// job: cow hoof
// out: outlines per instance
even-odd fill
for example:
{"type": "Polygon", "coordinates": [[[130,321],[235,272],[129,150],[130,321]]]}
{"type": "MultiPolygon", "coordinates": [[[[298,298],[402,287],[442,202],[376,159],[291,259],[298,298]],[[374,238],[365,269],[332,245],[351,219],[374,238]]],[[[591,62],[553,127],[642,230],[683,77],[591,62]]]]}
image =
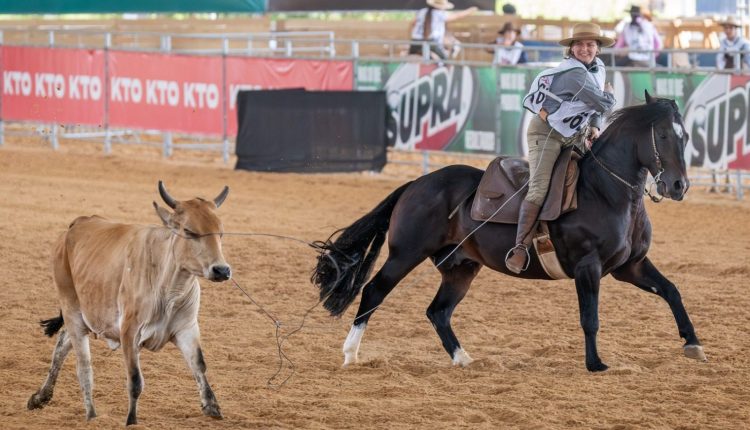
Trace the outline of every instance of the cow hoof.
{"type": "Polygon", "coordinates": [[[32,395],[27,402],[27,406],[28,410],[40,409],[47,405],[50,401],[52,397],[51,394],[41,394],[38,392],[32,395]]]}
{"type": "Polygon", "coordinates": [[[588,371],[593,372],[599,372],[606,371],[609,367],[605,364],[603,362],[599,361],[599,362],[589,365],[588,363],[586,366],[588,371]]]}
{"type": "Polygon", "coordinates": [[[223,419],[223,416],[217,403],[212,405],[209,405],[202,407],[202,411],[204,415],[215,419],[219,420],[223,419]]]}
{"type": "Polygon", "coordinates": [[[684,348],[684,355],[688,358],[694,359],[699,361],[706,362],[708,361],[703,349],[702,345],[685,345],[684,348]]]}

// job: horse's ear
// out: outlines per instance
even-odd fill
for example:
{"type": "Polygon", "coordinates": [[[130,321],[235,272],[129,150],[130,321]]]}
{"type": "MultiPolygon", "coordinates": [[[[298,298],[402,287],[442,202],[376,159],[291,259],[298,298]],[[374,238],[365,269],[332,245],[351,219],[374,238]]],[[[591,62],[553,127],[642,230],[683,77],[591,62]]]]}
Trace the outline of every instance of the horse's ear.
{"type": "Polygon", "coordinates": [[[646,104],[650,104],[653,103],[654,100],[646,89],[645,91],[644,89],[645,97],[646,104]]]}

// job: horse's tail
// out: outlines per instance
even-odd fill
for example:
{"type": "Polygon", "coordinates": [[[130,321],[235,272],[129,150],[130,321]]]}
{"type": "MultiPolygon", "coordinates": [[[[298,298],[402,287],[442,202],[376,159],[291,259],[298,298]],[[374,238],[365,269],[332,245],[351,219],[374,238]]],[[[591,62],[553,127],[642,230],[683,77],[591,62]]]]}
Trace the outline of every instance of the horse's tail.
{"type": "Polygon", "coordinates": [[[324,303],[324,307],[334,316],[340,316],[354,300],[369,277],[374,263],[385,240],[394,206],[411,182],[408,182],[394,191],[367,214],[348,227],[336,231],[325,241],[316,241],[313,246],[320,252],[317,265],[310,280],[320,289],[320,298],[324,303]],[[337,233],[341,234],[333,241],[332,239],[337,233]]]}
{"type": "Polygon", "coordinates": [[[41,320],[39,324],[44,330],[45,335],[49,337],[53,336],[62,328],[64,324],[64,320],[61,312],[60,316],[45,320],[41,320]]]}

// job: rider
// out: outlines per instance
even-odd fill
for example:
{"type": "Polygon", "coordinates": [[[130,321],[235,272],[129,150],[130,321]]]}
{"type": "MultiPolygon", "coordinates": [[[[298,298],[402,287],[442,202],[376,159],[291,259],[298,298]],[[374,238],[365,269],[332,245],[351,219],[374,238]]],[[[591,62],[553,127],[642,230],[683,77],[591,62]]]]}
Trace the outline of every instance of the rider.
{"type": "Polygon", "coordinates": [[[581,23],[574,26],[572,37],[560,40],[559,44],[567,48],[565,57],[558,67],[545,70],[536,77],[524,101],[524,107],[537,115],[532,118],[527,131],[528,155],[530,174],[528,193],[521,205],[515,245],[506,256],[506,268],[517,275],[528,267],[528,250],[539,213],[547,193],[554,164],[562,149],[585,136],[585,145],[588,150],[593,141],[598,138],[601,126],[601,114],[611,109],[615,103],[611,84],[605,84],[604,63],[596,57],[602,47],[611,47],[615,40],[602,35],[600,27],[592,23],[581,23]]]}

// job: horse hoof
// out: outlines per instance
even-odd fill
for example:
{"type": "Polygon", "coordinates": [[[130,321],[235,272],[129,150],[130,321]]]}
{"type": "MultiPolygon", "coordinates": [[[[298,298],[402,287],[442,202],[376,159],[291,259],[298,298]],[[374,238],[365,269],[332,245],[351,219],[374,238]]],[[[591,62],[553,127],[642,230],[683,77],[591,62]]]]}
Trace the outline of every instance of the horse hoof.
{"type": "Polygon", "coordinates": [[[202,407],[202,411],[204,415],[215,419],[219,420],[223,419],[223,416],[217,403],[212,405],[209,405],[202,407]]]}
{"type": "Polygon", "coordinates": [[[27,409],[30,410],[36,409],[40,409],[47,405],[51,399],[51,395],[43,395],[38,392],[32,395],[29,399],[27,403],[27,409]]]}
{"type": "Polygon", "coordinates": [[[702,345],[685,345],[684,348],[684,355],[688,358],[694,359],[699,361],[706,362],[708,361],[703,349],[702,345]]]}
{"type": "Polygon", "coordinates": [[[468,367],[474,360],[461,348],[455,350],[453,356],[452,360],[452,364],[455,366],[468,367]]]}
{"type": "Polygon", "coordinates": [[[599,372],[606,371],[609,367],[605,364],[601,362],[600,362],[589,365],[586,366],[588,371],[593,372],[599,372]]]}

